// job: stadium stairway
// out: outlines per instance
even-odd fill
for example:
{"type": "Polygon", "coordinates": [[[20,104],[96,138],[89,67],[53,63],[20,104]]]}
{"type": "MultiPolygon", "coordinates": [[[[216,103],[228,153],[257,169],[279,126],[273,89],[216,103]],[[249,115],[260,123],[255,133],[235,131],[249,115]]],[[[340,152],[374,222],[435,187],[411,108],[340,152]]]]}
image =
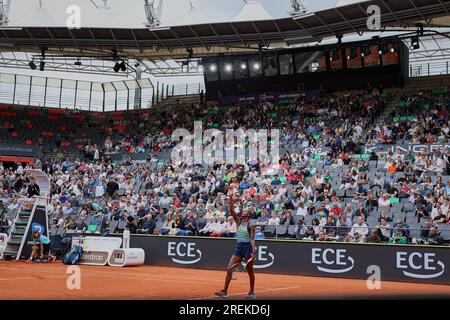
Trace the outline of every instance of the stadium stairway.
{"type": "Polygon", "coordinates": [[[21,210],[18,214],[18,219],[15,221],[14,226],[8,239],[6,247],[2,255],[1,259],[10,258],[17,258],[17,255],[20,249],[20,246],[25,235],[26,230],[29,223],[29,219],[31,215],[31,211],[23,211],[21,210]]]}

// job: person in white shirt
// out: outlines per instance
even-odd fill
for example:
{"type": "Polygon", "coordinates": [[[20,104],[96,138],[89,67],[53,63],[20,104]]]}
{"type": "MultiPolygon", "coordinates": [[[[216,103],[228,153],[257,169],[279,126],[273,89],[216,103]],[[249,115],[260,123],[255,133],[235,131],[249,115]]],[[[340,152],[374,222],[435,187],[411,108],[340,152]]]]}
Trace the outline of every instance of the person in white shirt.
{"type": "Polygon", "coordinates": [[[359,216],[357,222],[352,227],[352,231],[348,234],[353,237],[356,242],[364,242],[365,239],[369,233],[369,229],[362,216],[359,216]]]}
{"type": "Polygon", "coordinates": [[[99,182],[96,187],[95,190],[95,197],[102,197],[105,191],[103,187],[103,183],[101,182],[99,182]]]}
{"type": "Polygon", "coordinates": [[[223,235],[225,237],[234,237],[236,233],[237,229],[237,225],[232,216],[230,216],[227,218],[227,222],[224,228],[223,235]]]}
{"type": "Polygon", "coordinates": [[[296,215],[299,216],[303,216],[305,218],[307,214],[307,209],[303,202],[300,202],[299,206],[296,212],[296,215]]]}
{"type": "Polygon", "coordinates": [[[385,192],[381,198],[380,198],[378,202],[380,210],[381,209],[388,209],[390,206],[390,202],[388,198],[388,194],[386,193],[385,192]]]}
{"type": "Polygon", "coordinates": [[[271,217],[268,222],[269,225],[279,225],[280,221],[280,219],[277,215],[277,213],[273,211],[271,214],[271,217]]]}
{"type": "Polygon", "coordinates": [[[209,220],[205,226],[204,228],[199,231],[199,236],[210,236],[217,228],[217,224],[215,216],[210,216],[209,220]]]}
{"type": "Polygon", "coordinates": [[[212,237],[222,237],[222,236],[225,231],[227,223],[225,222],[225,218],[221,216],[221,217],[218,218],[218,222],[213,226],[213,232],[209,235],[212,237]]]}
{"type": "Polygon", "coordinates": [[[436,160],[436,172],[441,173],[441,175],[444,171],[444,161],[440,158],[442,157],[438,157],[436,160]]]}
{"type": "Polygon", "coordinates": [[[18,166],[15,173],[18,175],[24,174],[23,173],[23,169],[24,171],[22,164],[20,163],[18,163],[18,166]]]}

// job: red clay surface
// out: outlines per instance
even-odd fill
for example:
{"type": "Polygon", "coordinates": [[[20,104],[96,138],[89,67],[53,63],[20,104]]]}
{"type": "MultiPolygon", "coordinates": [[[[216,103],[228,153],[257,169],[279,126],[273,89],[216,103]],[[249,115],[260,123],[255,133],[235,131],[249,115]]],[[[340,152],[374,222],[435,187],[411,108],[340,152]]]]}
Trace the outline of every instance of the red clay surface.
{"type": "MultiPolygon", "coordinates": [[[[167,268],[146,266],[123,268],[88,266],[79,266],[81,270],[81,290],[69,290],[66,285],[68,277],[66,273],[68,267],[58,262],[51,264],[41,264],[10,261],[0,261],[0,300],[21,299],[29,300],[34,299],[68,300],[77,299],[85,300],[100,299],[130,299],[134,300],[173,299],[179,300],[190,299],[216,299],[213,292],[222,288],[225,273],[221,271],[167,268]]],[[[430,296],[446,298],[450,298],[450,286],[412,283],[389,282],[383,281],[381,290],[368,290],[364,280],[337,279],[256,273],[256,293],[258,299],[298,299],[317,298],[321,299],[364,298],[387,298],[400,295],[414,298],[418,298],[430,296]]],[[[229,299],[244,299],[248,289],[248,276],[244,274],[237,280],[232,282],[229,292],[229,299]]]]}

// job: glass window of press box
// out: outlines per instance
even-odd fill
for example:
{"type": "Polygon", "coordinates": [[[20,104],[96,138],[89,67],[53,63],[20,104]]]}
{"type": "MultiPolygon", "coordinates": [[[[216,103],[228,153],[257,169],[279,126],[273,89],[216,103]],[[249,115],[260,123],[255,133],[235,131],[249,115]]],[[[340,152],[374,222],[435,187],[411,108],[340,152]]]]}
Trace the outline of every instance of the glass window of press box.
{"type": "Polygon", "coordinates": [[[291,54],[282,54],[279,56],[280,74],[283,75],[290,75],[294,73],[293,55],[291,54]]]}
{"type": "Polygon", "coordinates": [[[220,61],[220,76],[221,80],[233,80],[233,65],[231,61],[225,60],[224,61],[220,61]]]}
{"type": "Polygon", "coordinates": [[[278,69],[277,56],[275,55],[273,56],[267,56],[263,57],[263,65],[264,75],[267,76],[277,76],[278,74],[278,69]]]}
{"type": "Polygon", "coordinates": [[[214,62],[209,62],[205,64],[204,71],[207,81],[218,81],[219,79],[219,69],[216,63],[214,62]]]}
{"type": "Polygon", "coordinates": [[[261,58],[257,57],[254,57],[249,59],[249,65],[250,77],[254,78],[255,77],[259,77],[263,76],[263,71],[261,63],[261,58]]]}
{"type": "Polygon", "coordinates": [[[249,76],[249,67],[248,60],[246,59],[236,59],[233,61],[233,65],[234,75],[235,79],[239,79],[248,78],[249,76]]]}
{"type": "Polygon", "coordinates": [[[315,72],[326,71],[325,54],[321,51],[315,51],[313,52],[302,52],[294,54],[295,62],[295,69],[296,73],[308,73],[315,72]]]}

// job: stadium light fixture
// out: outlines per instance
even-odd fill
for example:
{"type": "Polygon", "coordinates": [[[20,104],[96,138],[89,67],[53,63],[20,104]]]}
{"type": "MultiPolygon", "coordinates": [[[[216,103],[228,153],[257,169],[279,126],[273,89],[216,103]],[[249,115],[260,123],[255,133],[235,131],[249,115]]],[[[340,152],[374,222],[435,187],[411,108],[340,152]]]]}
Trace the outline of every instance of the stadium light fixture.
{"type": "Polygon", "coordinates": [[[256,63],[253,64],[253,69],[255,70],[259,70],[261,66],[260,65],[260,64],[256,62],[256,63]]]}
{"type": "Polygon", "coordinates": [[[231,72],[232,70],[233,69],[231,64],[226,64],[225,69],[226,72],[231,72]]]}
{"type": "Polygon", "coordinates": [[[372,52],[370,46],[367,46],[363,47],[363,49],[361,55],[363,58],[366,57],[367,57],[371,56],[372,52]]]}
{"type": "Polygon", "coordinates": [[[413,37],[411,40],[411,50],[415,50],[420,49],[420,42],[418,37],[413,37]]]}
{"type": "Polygon", "coordinates": [[[194,52],[192,48],[189,48],[187,49],[188,57],[187,59],[190,60],[194,57],[194,52]]]}
{"type": "Polygon", "coordinates": [[[244,63],[243,62],[240,66],[240,67],[242,70],[246,70],[247,69],[247,65],[244,63]]]}
{"type": "Polygon", "coordinates": [[[217,66],[215,64],[211,64],[209,68],[209,69],[211,72],[215,72],[217,70],[217,66]]]}
{"type": "Polygon", "coordinates": [[[119,72],[120,68],[120,66],[119,62],[116,62],[113,68],[113,69],[116,73],[119,72]]]}
{"type": "Polygon", "coordinates": [[[121,71],[125,72],[127,69],[127,67],[124,60],[123,59],[119,65],[121,71]]]}
{"type": "Polygon", "coordinates": [[[347,58],[349,59],[347,60],[351,60],[357,57],[357,49],[355,48],[350,48],[350,50],[349,54],[347,58]]]}
{"type": "Polygon", "coordinates": [[[33,70],[37,69],[37,67],[34,61],[35,60],[31,60],[29,63],[30,68],[33,70]]]}
{"type": "Polygon", "coordinates": [[[388,45],[385,43],[381,43],[379,46],[379,55],[387,54],[389,51],[388,45]]]}
{"type": "Polygon", "coordinates": [[[291,19],[295,20],[299,20],[315,16],[315,13],[313,12],[307,12],[300,14],[296,15],[291,19]]]}
{"type": "Polygon", "coordinates": [[[330,61],[336,61],[340,59],[340,57],[338,49],[336,49],[332,51],[332,55],[330,57],[330,61]]]}

